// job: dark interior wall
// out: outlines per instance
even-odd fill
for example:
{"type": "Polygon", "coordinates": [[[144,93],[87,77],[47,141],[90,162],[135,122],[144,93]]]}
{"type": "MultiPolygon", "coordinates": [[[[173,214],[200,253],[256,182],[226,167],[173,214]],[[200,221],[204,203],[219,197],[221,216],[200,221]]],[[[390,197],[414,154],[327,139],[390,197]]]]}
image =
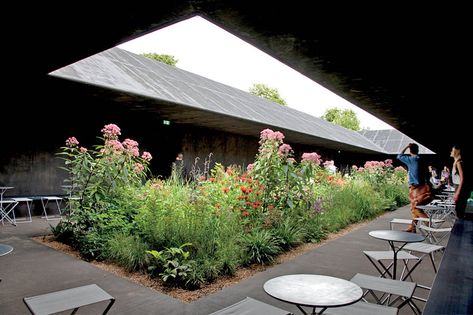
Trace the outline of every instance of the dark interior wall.
{"type": "MultiPolygon", "coordinates": [[[[16,119],[6,119],[2,125],[8,132],[0,148],[0,185],[15,186],[14,190],[8,191],[6,195],[41,195],[62,193],[61,185],[67,174],[59,168],[63,162],[56,155],[68,137],[75,136],[82,146],[89,148],[100,143],[101,130],[105,124],[115,123],[121,128],[122,134],[119,140],[130,138],[139,142],[141,152],[148,151],[153,157],[150,167],[153,176],[168,176],[177,152],[183,152],[189,170],[195,158],[199,156],[199,167],[203,168],[203,163],[210,153],[212,163],[218,162],[226,166],[233,164],[245,167],[254,161],[258,148],[259,135],[252,136],[244,136],[191,125],[178,124],[171,121],[170,125],[163,124],[163,117],[155,110],[151,110],[149,104],[145,106],[132,96],[126,96],[94,88],[88,88],[83,85],[53,78],[44,78],[42,87],[32,87],[32,92],[24,95],[27,105],[8,107],[9,116],[16,119]]],[[[318,152],[324,160],[333,159],[338,167],[364,164],[365,160],[386,159],[384,155],[379,157],[342,151],[330,150],[320,147],[306,146],[288,142],[295,151],[294,157],[299,161],[303,152],[318,152]]],[[[159,103],[152,106],[159,107],[159,103]]]]}
{"type": "Polygon", "coordinates": [[[205,161],[209,160],[211,169],[217,162],[225,166],[236,165],[246,168],[247,165],[253,162],[257,153],[259,140],[255,137],[251,137],[238,135],[211,129],[194,127],[188,126],[185,131],[182,143],[182,151],[184,155],[185,164],[189,171],[194,167],[203,171],[205,161]],[[197,162],[194,158],[198,158],[197,162]]]}
{"type": "Polygon", "coordinates": [[[65,171],[61,170],[62,160],[56,155],[68,137],[74,136],[79,140],[80,145],[88,148],[102,142],[96,138],[101,136],[101,130],[105,124],[115,123],[123,130],[119,140],[130,138],[139,142],[140,151],[149,151],[153,156],[151,167],[153,175],[157,175],[172,162],[176,151],[180,149],[181,132],[179,126],[165,126],[159,117],[140,110],[132,110],[130,105],[117,102],[106,95],[94,95],[82,90],[71,89],[69,84],[48,77],[40,88],[32,88],[31,93],[25,93],[24,100],[27,104],[10,105],[5,110],[12,119],[4,119],[2,126],[7,133],[0,149],[0,185],[14,186],[16,188],[8,191],[5,195],[36,195],[61,194],[63,181],[66,175],[65,171]]]}

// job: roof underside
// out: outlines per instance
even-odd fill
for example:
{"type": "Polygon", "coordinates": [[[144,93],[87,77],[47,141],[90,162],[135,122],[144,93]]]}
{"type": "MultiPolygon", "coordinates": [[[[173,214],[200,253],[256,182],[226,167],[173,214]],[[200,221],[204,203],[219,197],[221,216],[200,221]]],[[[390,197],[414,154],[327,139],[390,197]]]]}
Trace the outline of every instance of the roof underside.
{"type": "MultiPolygon", "coordinates": [[[[415,140],[405,135],[399,131],[394,129],[387,130],[364,130],[360,131],[360,134],[369,139],[376,144],[384,149],[386,153],[391,154],[396,154],[400,153],[405,146],[410,143],[416,142],[415,140]]],[[[430,150],[423,145],[419,144],[419,153],[422,154],[436,154],[430,150]]]]}
{"type": "Polygon", "coordinates": [[[215,0],[177,0],[142,4],[138,2],[113,7],[95,2],[91,6],[85,2],[71,7],[69,3],[32,3],[26,7],[20,2],[12,4],[11,12],[28,10],[36,14],[17,14],[14,20],[2,19],[3,39],[12,52],[4,57],[3,74],[8,80],[5,91],[15,91],[22,86],[27,75],[31,93],[22,96],[20,104],[34,104],[37,93],[42,91],[47,73],[144,34],[198,14],[262,50],[388,123],[447,159],[453,142],[470,147],[470,120],[468,101],[470,97],[469,75],[472,71],[471,21],[468,3],[439,4],[389,3],[384,6],[367,4],[368,9],[358,2],[352,7],[346,3],[334,2],[326,3],[309,1],[296,3],[272,2],[269,8],[265,1],[215,0]],[[447,131],[454,127],[455,137],[447,131]]]}
{"type": "Polygon", "coordinates": [[[118,93],[129,95],[115,98],[121,102],[127,102],[129,106],[157,113],[161,116],[177,123],[190,124],[223,130],[234,133],[258,137],[260,131],[265,128],[274,128],[286,132],[286,141],[355,152],[368,152],[385,153],[382,148],[374,144],[360,134],[288,107],[271,102],[265,99],[172,66],[167,65],[117,48],[113,48],[52,72],[52,76],[114,90],[118,93]]]}

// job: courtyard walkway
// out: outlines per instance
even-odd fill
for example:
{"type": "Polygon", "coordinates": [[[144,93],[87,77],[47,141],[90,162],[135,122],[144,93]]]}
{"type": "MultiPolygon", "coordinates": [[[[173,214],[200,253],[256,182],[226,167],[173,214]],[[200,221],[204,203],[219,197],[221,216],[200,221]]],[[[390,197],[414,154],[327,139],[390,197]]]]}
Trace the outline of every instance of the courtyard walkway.
{"type": "MultiPolygon", "coordinates": [[[[389,229],[389,221],[393,218],[410,218],[409,207],[403,207],[395,211],[386,213],[381,216],[338,238],[327,242],[322,246],[282,264],[276,265],[269,269],[239,283],[191,303],[186,303],[107,272],[79,259],[47,247],[31,239],[32,236],[50,234],[49,224],[43,219],[36,216],[31,224],[20,224],[16,227],[6,224],[0,227],[0,243],[8,244],[14,247],[13,252],[0,258],[0,314],[8,315],[29,314],[28,310],[21,299],[25,297],[95,283],[117,299],[109,314],[207,314],[234,303],[248,296],[290,311],[297,315],[301,313],[295,306],[281,302],[267,295],[262,288],[265,281],[280,275],[300,273],[308,273],[332,276],[348,279],[359,273],[379,275],[363,254],[362,250],[387,250],[387,243],[370,237],[367,233],[372,230],[389,229]]],[[[414,273],[414,279],[420,283],[430,285],[433,280],[432,266],[428,260],[424,260],[414,273]]],[[[85,308],[81,308],[77,314],[97,314],[104,310],[105,303],[85,308]]],[[[424,297],[428,296],[425,290],[417,289],[414,295],[424,297]]],[[[408,306],[402,308],[399,314],[413,314],[408,306]]],[[[424,302],[416,301],[417,305],[422,309],[424,302]]]]}

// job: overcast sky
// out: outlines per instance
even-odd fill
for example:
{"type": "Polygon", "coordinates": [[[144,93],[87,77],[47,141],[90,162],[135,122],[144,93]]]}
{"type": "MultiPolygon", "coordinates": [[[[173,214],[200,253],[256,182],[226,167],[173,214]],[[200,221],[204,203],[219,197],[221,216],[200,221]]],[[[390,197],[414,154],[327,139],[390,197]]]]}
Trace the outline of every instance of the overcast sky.
{"type": "Polygon", "coordinates": [[[287,102],[288,106],[318,117],[322,116],[326,109],[336,107],[344,109],[353,109],[360,120],[362,128],[377,129],[391,129],[392,127],[340,97],[294,70],[254,47],[204,19],[199,17],[194,17],[147,35],[123,44],[118,47],[137,54],[146,53],[171,54],[178,60],[177,67],[242,90],[247,91],[255,83],[262,83],[278,90],[282,98],[287,102]]]}

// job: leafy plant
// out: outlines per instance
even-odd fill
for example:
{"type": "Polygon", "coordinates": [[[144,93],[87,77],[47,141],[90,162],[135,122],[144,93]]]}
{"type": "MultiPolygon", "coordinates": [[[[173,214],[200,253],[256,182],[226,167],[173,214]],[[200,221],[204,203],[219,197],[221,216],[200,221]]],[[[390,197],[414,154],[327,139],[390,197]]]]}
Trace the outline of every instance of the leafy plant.
{"type": "Polygon", "coordinates": [[[275,255],[279,253],[281,249],[278,244],[278,241],[273,237],[269,231],[265,230],[256,230],[251,233],[244,236],[243,240],[243,244],[246,249],[246,263],[249,264],[255,263],[263,265],[267,263],[273,262],[275,255]]]}
{"type": "Polygon", "coordinates": [[[118,234],[108,240],[105,252],[106,259],[116,262],[119,265],[124,267],[128,271],[142,270],[147,265],[148,261],[146,253],[147,244],[144,243],[139,237],[131,235],[122,234],[118,234]]]}
{"type": "Polygon", "coordinates": [[[283,222],[281,222],[274,227],[272,232],[273,232],[276,241],[281,248],[286,250],[291,248],[303,242],[306,230],[297,223],[293,223],[288,217],[283,222]]]}
{"type": "Polygon", "coordinates": [[[195,263],[193,260],[188,260],[190,252],[183,250],[184,247],[192,245],[191,243],[186,243],[178,247],[167,248],[163,251],[149,250],[145,252],[149,254],[153,257],[153,260],[148,268],[148,270],[152,272],[153,275],[158,275],[165,284],[172,286],[178,286],[180,285],[185,287],[190,284],[195,285],[194,281],[190,282],[195,263]]]}

